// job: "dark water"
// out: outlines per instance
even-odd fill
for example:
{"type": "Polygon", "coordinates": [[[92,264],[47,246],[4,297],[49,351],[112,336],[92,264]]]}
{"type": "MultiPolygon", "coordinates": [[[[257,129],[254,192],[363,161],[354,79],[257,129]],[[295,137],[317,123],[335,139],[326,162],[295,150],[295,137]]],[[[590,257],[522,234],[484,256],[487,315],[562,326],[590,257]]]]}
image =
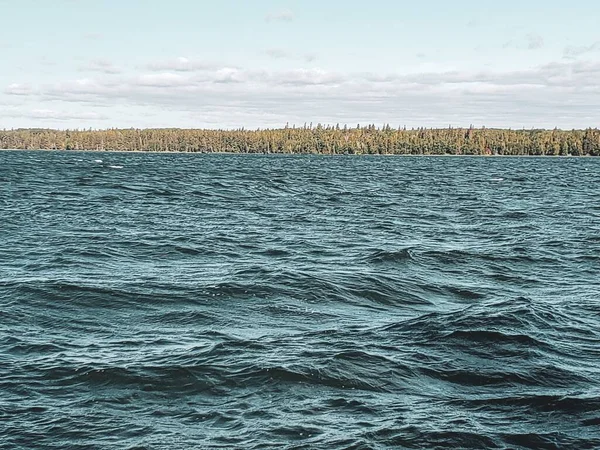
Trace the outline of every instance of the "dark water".
{"type": "Polygon", "coordinates": [[[425,448],[598,449],[600,438],[600,159],[558,159],[226,156],[216,155],[24,152],[2,152],[0,162],[0,447],[52,449],[322,448],[327,449],[425,448]]]}

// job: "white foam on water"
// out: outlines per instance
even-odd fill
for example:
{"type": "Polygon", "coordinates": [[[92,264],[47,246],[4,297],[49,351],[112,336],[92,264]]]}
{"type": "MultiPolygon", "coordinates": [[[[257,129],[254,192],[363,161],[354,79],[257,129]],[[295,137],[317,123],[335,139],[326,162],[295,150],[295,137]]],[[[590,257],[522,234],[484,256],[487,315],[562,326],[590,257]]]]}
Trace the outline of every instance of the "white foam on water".
{"type": "Polygon", "coordinates": [[[114,165],[110,165],[112,166],[109,166],[109,168],[116,169],[123,169],[123,166],[114,165]]]}
{"type": "Polygon", "coordinates": [[[504,181],[504,178],[492,178],[491,181],[501,182],[504,181]]]}
{"type": "Polygon", "coordinates": [[[103,163],[103,161],[99,159],[93,161],[96,163],[103,163]]]}

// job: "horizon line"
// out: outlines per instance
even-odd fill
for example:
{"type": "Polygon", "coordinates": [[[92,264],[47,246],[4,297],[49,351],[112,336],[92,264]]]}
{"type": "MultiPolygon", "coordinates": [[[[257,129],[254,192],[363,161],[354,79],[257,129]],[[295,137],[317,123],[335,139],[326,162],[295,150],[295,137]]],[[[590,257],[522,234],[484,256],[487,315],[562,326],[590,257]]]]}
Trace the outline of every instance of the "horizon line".
{"type": "Polygon", "coordinates": [[[170,130],[235,132],[244,131],[248,132],[259,131],[273,131],[291,129],[296,129],[315,130],[320,128],[327,129],[356,130],[374,127],[377,131],[386,128],[390,130],[397,131],[436,130],[447,130],[451,129],[458,130],[494,130],[517,131],[577,131],[596,130],[600,129],[599,127],[563,128],[556,126],[552,128],[548,127],[498,127],[476,126],[472,125],[466,126],[429,126],[409,127],[405,125],[395,127],[387,123],[382,125],[373,123],[363,124],[357,123],[357,125],[351,126],[347,124],[317,123],[305,123],[301,125],[292,124],[276,127],[254,127],[250,128],[245,126],[235,127],[210,128],[204,127],[174,127],[170,126],[158,127],[115,127],[95,128],[91,127],[73,128],[29,127],[20,127],[2,128],[1,132],[27,131],[40,130],[62,132],[70,131],[85,132],[96,132],[116,130],[170,130]]]}

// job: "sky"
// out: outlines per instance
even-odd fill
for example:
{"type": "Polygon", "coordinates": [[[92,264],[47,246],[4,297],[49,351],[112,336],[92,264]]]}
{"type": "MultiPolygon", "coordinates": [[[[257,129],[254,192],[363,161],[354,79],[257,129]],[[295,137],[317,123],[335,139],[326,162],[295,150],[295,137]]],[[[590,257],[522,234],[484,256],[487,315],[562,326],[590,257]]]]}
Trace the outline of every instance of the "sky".
{"type": "Polygon", "coordinates": [[[40,127],[65,129],[86,128],[260,128],[312,124],[370,124],[415,127],[479,126],[513,128],[577,128],[600,127],[600,3],[596,0],[555,1],[527,0],[439,0],[288,0],[0,0],[0,128],[40,127]]]}

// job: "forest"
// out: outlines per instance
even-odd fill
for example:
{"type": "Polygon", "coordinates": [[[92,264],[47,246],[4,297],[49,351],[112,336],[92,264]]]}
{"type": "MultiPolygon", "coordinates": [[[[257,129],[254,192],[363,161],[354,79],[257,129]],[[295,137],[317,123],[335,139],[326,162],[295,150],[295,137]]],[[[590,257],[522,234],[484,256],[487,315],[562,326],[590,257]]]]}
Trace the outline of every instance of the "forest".
{"type": "Polygon", "coordinates": [[[114,150],[112,151],[197,152],[315,154],[385,154],[408,155],[537,155],[560,156],[600,156],[600,130],[591,128],[583,130],[523,130],[476,128],[446,128],[440,129],[418,128],[409,129],[370,125],[351,127],[312,125],[298,126],[286,126],[279,129],[231,130],[176,129],[172,128],[150,129],[64,130],[40,129],[0,130],[0,149],[114,150]]]}

